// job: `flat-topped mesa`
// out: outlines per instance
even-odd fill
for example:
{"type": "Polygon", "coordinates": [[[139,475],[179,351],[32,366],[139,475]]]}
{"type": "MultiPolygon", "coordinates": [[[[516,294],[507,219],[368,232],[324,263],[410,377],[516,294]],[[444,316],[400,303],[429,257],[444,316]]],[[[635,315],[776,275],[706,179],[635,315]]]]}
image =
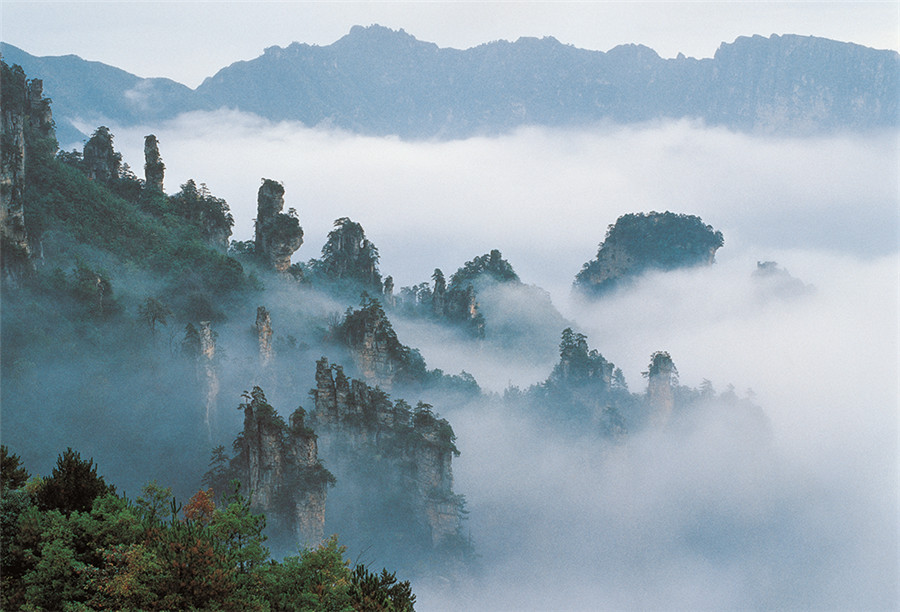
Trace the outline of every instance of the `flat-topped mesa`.
{"type": "Polygon", "coordinates": [[[648,399],[651,422],[657,426],[664,426],[670,421],[674,405],[674,386],[677,380],[677,370],[669,354],[663,351],[658,351],[651,356],[651,360],[648,370],[645,374],[648,378],[648,399]]]}
{"type": "Polygon", "coordinates": [[[290,417],[288,426],[267,401],[261,388],[255,387],[250,393],[244,395],[245,401],[240,407],[244,409],[244,428],[237,444],[238,455],[232,462],[232,476],[238,478],[250,491],[252,508],[256,512],[262,512],[290,530],[301,545],[314,546],[323,540],[327,486],[334,483],[334,477],[321,464],[318,458],[317,436],[304,424],[304,409],[298,408],[290,417]]]}
{"type": "Polygon", "coordinates": [[[272,340],[273,332],[270,314],[264,306],[259,306],[257,310],[257,314],[255,326],[257,332],[259,348],[260,362],[264,367],[270,364],[273,356],[273,351],[272,340]]]}
{"type": "Polygon", "coordinates": [[[599,295],[614,288],[623,282],[651,269],[666,271],[684,267],[710,265],[714,263],[716,250],[724,245],[722,233],[703,223],[699,217],[668,212],[625,214],[608,228],[604,241],[600,244],[596,258],[584,264],[574,281],[575,287],[590,295],[599,295]]]}
{"type": "Polygon", "coordinates": [[[281,212],[284,207],[284,187],[278,182],[264,178],[258,191],[257,212],[255,227],[255,253],[278,272],[285,272],[290,266],[291,255],[303,245],[303,231],[294,210],[290,209],[288,215],[281,212]]]}
{"type": "Polygon", "coordinates": [[[145,137],[144,149],[145,163],[144,167],[145,177],[145,189],[155,191],[160,193],[164,193],[164,178],[165,166],[161,158],[159,150],[158,141],[155,135],[151,134],[145,137]]]}

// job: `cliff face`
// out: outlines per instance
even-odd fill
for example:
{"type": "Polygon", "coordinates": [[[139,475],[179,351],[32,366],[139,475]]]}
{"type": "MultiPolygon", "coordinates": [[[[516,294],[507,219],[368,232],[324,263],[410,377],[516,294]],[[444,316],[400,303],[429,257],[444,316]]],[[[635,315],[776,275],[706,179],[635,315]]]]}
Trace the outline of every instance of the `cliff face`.
{"type": "Polygon", "coordinates": [[[368,383],[390,390],[398,377],[406,373],[410,350],[400,343],[388,318],[377,300],[367,300],[360,309],[348,312],[343,322],[335,328],[335,336],[350,350],[356,368],[368,383]]]}
{"type": "Polygon", "coordinates": [[[295,215],[281,213],[284,206],[284,188],[281,184],[269,179],[264,179],[258,192],[257,215],[255,229],[255,253],[266,261],[278,272],[285,272],[290,266],[291,255],[303,244],[303,231],[295,215]]]}
{"type": "Polygon", "coordinates": [[[25,207],[24,194],[27,159],[26,140],[53,140],[51,155],[55,150],[53,123],[49,100],[43,97],[43,85],[40,79],[28,80],[22,70],[16,66],[12,67],[3,62],[0,89],[0,168],[0,252],[3,280],[15,282],[30,268],[29,260],[31,253],[25,221],[25,207]]]}
{"type": "Polygon", "coordinates": [[[159,150],[158,141],[155,135],[151,134],[145,137],[144,151],[145,161],[144,169],[145,171],[145,189],[156,191],[160,193],[164,193],[164,176],[165,166],[161,158],[159,150]]]}
{"type": "Polygon", "coordinates": [[[317,436],[304,424],[304,412],[301,408],[291,414],[289,426],[275,412],[259,387],[255,387],[241,406],[244,410],[244,429],[236,444],[240,454],[232,461],[232,472],[252,493],[252,507],[254,511],[264,513],[288,528],[298,543],[311,546],[323,541],[326,503],[326,491],[333,478],[318,460],[317,436]]]}
{"type": "Polygon", "coordinates": [[[271,323],[271,318],[266,308],[260,305],[257,310],[257,316],[255,325],[257,333],[259,347],[260,363],[264,367],[271,363],[273,355],[273,350],[272,341],[273,331],[271,323]]]}
{"type": "Polygon", "coordinates": [[[674,406],[674,382],[677,372],[674,363],[667,352],[657,352],[652,355],[648,375],[648,399],[651,421],[655,426],[664,426],[670,421],[674,406]]]}
{"type": "Polygon", "coordinates": [[[112,134],[106,126],[100,126],[85,144],[83,150],[83,158],[86,174],[90,179],[108,183],[119,177],[122,155],[114,150],[112,134]]]}
{"type": "Polygon", "coordinates": [[[198,378],[202,381],[205,391],[205,411],[204,416],[206,425],[211,438],[215,418],[219,389],[219,381],[215,363],[215,356],[216,348],[215,335],[210,326],[210,321],[204,321],[200,323],[199,336],[199,351],[197,364],[198,378]]]}
{"type": "Polygon", "coordinates": [[[449,424],[436,416],[428,405],[420,403],[414,410],[401,400],[392,403],[384,392],[358,380],[348,380],[340,366],[331,364],[324,357],[316,363],[316,388],[310,392],[316,402],[312,419],[323,440],[323,455],[338,471],[338,490],[345,479],[363,491],[356,503],[364,504],[367,488],[379,489],[378,496],[394,500],[393,505],[398,513],[405,514],[400,522],[406,524],[406,537],[414,538],[417,530],[427,535],[429,548],[438,547],[459,535],[461,499],[453,493],[452,456],[458,453],[453,443],[455,437],[449,424]],[[368,477],[360,477],[368,471],[368,477]]]}

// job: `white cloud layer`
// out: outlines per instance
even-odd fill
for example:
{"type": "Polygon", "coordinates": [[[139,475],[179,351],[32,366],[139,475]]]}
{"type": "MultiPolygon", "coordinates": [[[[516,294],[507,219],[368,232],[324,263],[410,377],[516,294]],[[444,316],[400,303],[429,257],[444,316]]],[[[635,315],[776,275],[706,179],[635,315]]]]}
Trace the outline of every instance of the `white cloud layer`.
{"type": "MultiPolygon", "coordinates": [[[[237,239],[250,239],[260,177],[284,181],[287,206],[298,209],[307,238],[296,259],[316,257],[334,218],[348,216],[361,223],[380,250],[382,274],[393,274],[398,287],[428,280],[436,266],[449,275],[465,261],[499,247],[525,282],[548,289],[555,305],[610,360],[623,369],[634,392],[653,350],[668,350],[689,386],[709,378],[720,391],[732,383],[741,397],[751,387],[771,422],[772,438],[760,437],[719,410],[704,415],[695,426],[667,434],[645,433],[614,449],[586,439],[567,439],[508,408],[492,405],[440,411],[455,426],[462,455],[455,465],[456,490],[469,498],[471,531],[485,568],[484,578],[457,594],[419,584],[422,609],[777,608],[891,608],[897,605],[898,211],[897,134],[771,140],[682,122],[578,131],[527,129],[506,137],[415,143],[267,123],[244,114],[223,112],[183,116],[169,125],[113,130],[127,162],[140,169],[144,134],[158,135],[170,193],[190,177],[203,182],[233,207],[237,239]],[[570,283],[619,214],[654,210],[697,214],[726,236],[714,267],[647,276],[604,300],[586,304],[570,297],[570,283]],[[752,276],[757,260],[775,260],[814,291],[788,298],[752,276]]],[[[537,383],[549,374],[559,319],[549,318],[536,357],[490,345],[474,352],[466,342],[424,324],[397,323],[401,341],[420,348],[428,363],[454,373],[466,369],[489,389],[537,383]]]]}

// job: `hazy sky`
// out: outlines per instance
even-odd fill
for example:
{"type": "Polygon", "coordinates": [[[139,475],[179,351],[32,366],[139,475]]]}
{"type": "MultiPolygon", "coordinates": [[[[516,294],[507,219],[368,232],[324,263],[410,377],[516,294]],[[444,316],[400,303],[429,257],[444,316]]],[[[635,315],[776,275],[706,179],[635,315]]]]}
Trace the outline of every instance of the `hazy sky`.
{"type": "Polygon", "coordinates": [[[232,62],[256,58],[267,46],[285,46],[294,41],[327,46],[347,33],[351,26],[376,23],[395,29],[402,28],[419,39],[445,47],[466,48],[497,39],[514,40],[521,36],[552,36],[567,44],[604,51],[623,43],[640,43],[651,47],[664,57],[673,57],[680,52],[696,57],[711,57],[721,42],[731,42],[740,35],[800,34],[826,37],[883,49],[900,49],[900,5],[896,2],[287,2],[54,2],[2,0],[0,38],[35,55],[61,55],[73,53],[87,59],[111,64],[143,77],[168,77],[193,87],[232,62]]]}

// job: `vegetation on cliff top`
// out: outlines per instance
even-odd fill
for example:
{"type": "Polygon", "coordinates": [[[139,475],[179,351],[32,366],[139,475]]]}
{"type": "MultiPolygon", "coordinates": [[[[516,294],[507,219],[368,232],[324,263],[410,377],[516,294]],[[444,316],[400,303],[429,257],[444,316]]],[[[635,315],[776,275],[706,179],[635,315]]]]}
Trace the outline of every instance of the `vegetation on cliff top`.
{"type": "Polygon", "coordinates": [[[668,212],[630,213],[622,216],[612,225],[608,227],[604,241],[600,244],[596,258],[584,264],[582,269],[576,276],[574,285],[587,293],[598,295],[615,287],[623,280],[649,269],[669,270],[713,262],[715,251],[725,244],[722,233],[703,223],[699,216],[679,214],[668,212]]]}

